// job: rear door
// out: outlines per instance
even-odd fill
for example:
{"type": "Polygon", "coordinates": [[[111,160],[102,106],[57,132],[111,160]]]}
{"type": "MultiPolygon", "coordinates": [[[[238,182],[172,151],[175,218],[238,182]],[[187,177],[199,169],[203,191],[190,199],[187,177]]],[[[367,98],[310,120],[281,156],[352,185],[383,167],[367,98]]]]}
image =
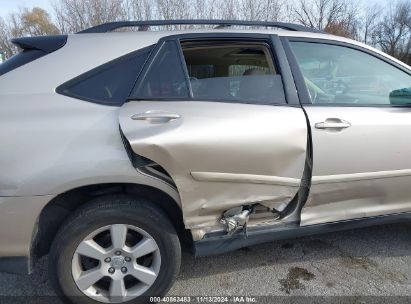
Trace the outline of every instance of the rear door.
{"type": "MultiPolygon", "coordinates": [[[[349,44],[322,40],[301,39],[293,38],[289,44],[296,59],[295,75],[302,71],[300,82],[307,86],[309,94],[308,101],[304,106],[310,121],[313,140],[313,174],[310,195],[301,215],[302,225],[322,223],[411,211],[411,146],[409,140],[411,133],[411,79],[410,70],[390,59],[371,50],[349,44]]],[[[302,94],[306,88],[298,88],[302,94]]]]}
{"type": "Polygon", "coordinates": [[[216,226],[224,211],[234,207],[261,201],[272,208],[282,210],[296,194],[299,188],[306,158],[307,132],[306,120],[297,98],[290,71],[278,38],[266,35],[210,34],[206,35],[185,35],[166,38],[160,41],[134,89],[128,102],[123,105],[120,111],[120,121],[121,129],[134,153],[157,163],[171,176],[180,194],[186,227],[196,228],[216,226]]]}

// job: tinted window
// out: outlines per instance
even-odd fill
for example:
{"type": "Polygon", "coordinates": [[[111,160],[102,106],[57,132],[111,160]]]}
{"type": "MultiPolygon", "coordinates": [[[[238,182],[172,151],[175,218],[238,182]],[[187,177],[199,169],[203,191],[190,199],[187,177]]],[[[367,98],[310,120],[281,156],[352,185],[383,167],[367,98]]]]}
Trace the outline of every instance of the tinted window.
{"type": "Polygon", "coordinates": [[[268,47],[262,44],[227,43],[203,44],[190,43],[183,45],[183,51],[189,74],[194,99],[203,100],[228,101],[235,101],[266,104],[269,103],[285,103],[285,100],[281,76],[277,72],[275,67],[268,47]]]}
{"type": "Polygon", "coordinates": [[[0,63],[0,76],[9,72],[19,67],[37,59],[47,54],[46,52],[39,50],[24,50],[2,63],[0,63]]]}
{"type": "Polygon", "coordinates": [[[404,104],[411,103],[411,76],[403,71],[384,61],[364,52],[346,47],[326,44],[301,42],[290,42],[302,72],[313,103],[320,104],[346,104],[353,105],[357,104],[368,105],[375,105],[404,104]]]}
{"type": "Polygon", "coordinates": [[[189,92],[187,85],[184,71],[180,60],[178,47],[174,41],[168,41],[163,44],[155,57],[146,74],[142,78],[141,82],[136,88],[132,95],[133,98],[140,99],[172,99],[189,98],[189,92]]]}
{"type": "Polygon", "coordinates": [[[72,80],[58,88],[57,91],[65,95],[93,102],[111,105],[119,105],[123,104],[129,95],[142,68],[149,55],[151,48],[147,48],[137,52],[124,56],[88,72],[72,80]]]}

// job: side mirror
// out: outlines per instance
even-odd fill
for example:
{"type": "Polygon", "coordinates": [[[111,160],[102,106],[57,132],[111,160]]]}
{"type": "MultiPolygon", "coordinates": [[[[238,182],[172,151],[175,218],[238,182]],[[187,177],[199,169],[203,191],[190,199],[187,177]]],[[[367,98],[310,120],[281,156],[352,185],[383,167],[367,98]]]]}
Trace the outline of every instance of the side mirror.
{"type": "Polygon", "coordinates": [[[393,105],[411,105],[411,88],[404,88],[402,89],[394,90],[390,92],[389,97],[390,103],[393,105]]]}

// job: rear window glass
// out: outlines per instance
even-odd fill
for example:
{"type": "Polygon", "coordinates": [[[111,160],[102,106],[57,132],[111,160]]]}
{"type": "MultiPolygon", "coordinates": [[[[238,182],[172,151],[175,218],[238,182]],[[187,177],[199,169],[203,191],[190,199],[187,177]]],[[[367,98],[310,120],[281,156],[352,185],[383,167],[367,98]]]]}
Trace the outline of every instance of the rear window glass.
{"type": "Polygon", "coordinates": [[[46,52],[39,50],[25,50],[13,56],[9,59],[2,63],[0,63],[0,76],[5,74],[22,66],[43,56],[47,54],[46,52]]]}
{"type": "Polygon", "coordinates": [[[183,52],[186,63],[194,99],[201,100],[228,102],[241,102],[257,104],[281,104],[286,103],[281,76],[278,72],[273,60],[268,46],[264,44],[249,44],[230,42],[225,43],[217,42],[212,43],[191,43],[183,44],[183,52]]]}
{"type": "Polygon", "coordinates": [[[150,53],[152,46],[127,55],[126,55],[92,70],[60,86],[57,90],[61,94],[80,99],[97,103],[112,105],[119,105],[123,104],[129,95],[150,53]]]}

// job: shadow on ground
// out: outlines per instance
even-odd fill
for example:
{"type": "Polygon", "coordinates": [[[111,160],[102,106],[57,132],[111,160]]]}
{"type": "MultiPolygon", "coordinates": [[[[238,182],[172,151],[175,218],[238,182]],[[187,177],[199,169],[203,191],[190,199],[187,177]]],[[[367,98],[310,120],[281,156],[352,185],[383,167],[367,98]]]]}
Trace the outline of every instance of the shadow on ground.
{"type": "MultiPolygon", "coordinates": [[[[279,295],[326,295],[387,294],[396,295],[409,290],[411,275],[411,270],[407,268],[411,259],[411,224],[396,224],[307,237],[283,241],[278,241],[245,248],[226,254],[195,259],[190,253],[184,252],[180,276],[169,294],[178,295],[242,294],[279,295]]],[[[0,296],[54,296],[47,278],[47,257],[41,259],[33,274],[28,276],[4,274],[0,273],[0,296]]]]}

